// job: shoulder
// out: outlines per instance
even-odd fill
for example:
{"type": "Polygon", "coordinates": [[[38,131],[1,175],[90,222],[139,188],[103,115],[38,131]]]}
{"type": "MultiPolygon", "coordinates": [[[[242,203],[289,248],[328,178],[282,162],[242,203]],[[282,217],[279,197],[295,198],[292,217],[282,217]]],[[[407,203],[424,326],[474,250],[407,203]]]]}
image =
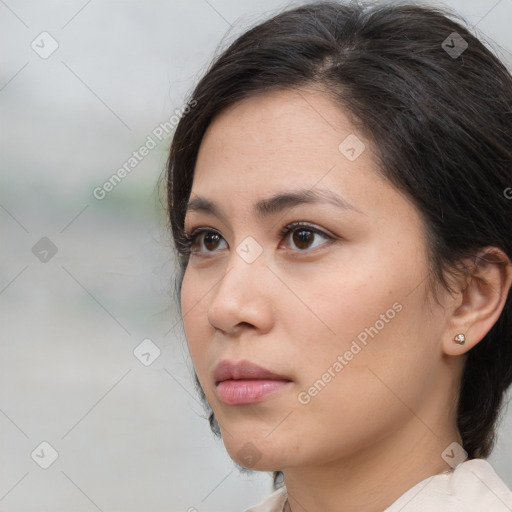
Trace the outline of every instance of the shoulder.
{"type": "MultiPolygon", "coordinates": [[[[490,464],[485,459],[473,459],[461,463],[452,471],[432,476],[418,483],[405,493],[388,508],[384,512],[448,512],[510,512],[512,508],[512,492],[496,473],[490,464]]],[[[243,512],[282,512],[287,497],[286,488],[283,486],[265,499],[243,512]]]]}
{"type": "Polygon", "coordinates": [[[490,464],[485,459],[472,459],[459,464],[454,470],[427,478],[410,489],[383,512],[430,512],[434,510],[438,512],[455,512],[459,511],[470,512],[506,512],[512,510],[512,492],[496,473],[490,464]]]}
{"type": "Polygon", "coordinates": [[[264,500],[243,512],[282,512],[287,498],[286,488],[283,486],[274,492],[264,500]]]}

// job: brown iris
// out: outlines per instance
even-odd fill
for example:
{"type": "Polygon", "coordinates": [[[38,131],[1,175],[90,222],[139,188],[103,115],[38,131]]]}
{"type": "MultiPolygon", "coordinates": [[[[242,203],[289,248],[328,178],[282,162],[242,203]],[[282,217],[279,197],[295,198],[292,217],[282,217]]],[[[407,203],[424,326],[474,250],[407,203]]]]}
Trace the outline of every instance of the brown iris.
{"type": "Polygon", "coordinates": [[[314,237],[314,233],[309,230],[304,229],[300,230],[293,231],[293,241],[298,248],[303,249],[308,248],[314,237]]]}
{"type": "Polygon", "coordinates": [[[204,241],[205,247],[209,250],[215,250],[216,246],[217,246],[220,239],[220,236],[216,233],[208,233],[204,235],[204,241]]]}

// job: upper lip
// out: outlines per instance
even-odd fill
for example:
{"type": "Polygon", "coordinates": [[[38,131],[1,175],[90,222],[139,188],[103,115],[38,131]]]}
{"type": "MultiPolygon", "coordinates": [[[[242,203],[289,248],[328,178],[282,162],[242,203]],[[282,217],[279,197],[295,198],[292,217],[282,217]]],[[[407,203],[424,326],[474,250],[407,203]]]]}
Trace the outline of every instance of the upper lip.
{"type": "Polygon", "coordinates": [[[222,381],[231,379],[235,380],[248,379],[261,379],[284,380],[289,380],[289,379],[281,375],[275,373],[247,360],[238,361],[222,360],[216,367],[214,371],[213,377],[216,385],[217,384],[222,381]]]}

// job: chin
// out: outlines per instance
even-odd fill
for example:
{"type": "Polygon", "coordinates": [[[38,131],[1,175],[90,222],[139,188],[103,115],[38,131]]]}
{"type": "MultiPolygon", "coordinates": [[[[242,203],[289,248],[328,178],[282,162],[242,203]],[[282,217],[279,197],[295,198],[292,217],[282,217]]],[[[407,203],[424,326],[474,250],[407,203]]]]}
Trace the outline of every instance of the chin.
{"type": "Polygon", "coordinates": [[[289,462],[288,460],[285,461],[283,456],[277,451],[275,446],[264,440],[260,441],[255,441],[253,436],[246,439],[235,442],[232,439],[225,443],[226,450],[233,461],[240,466],[249,470],[260,471],[274,471],[278,470],[289,462]]]}

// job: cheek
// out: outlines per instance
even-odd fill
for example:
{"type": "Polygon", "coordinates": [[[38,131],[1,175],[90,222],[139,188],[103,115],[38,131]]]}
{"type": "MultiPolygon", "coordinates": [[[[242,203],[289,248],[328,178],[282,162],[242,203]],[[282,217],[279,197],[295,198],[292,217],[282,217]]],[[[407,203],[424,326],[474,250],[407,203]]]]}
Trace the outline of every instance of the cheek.
{"type": "Polygon", "coordinates": [[[403,389],[408,379],[420,381],[429,360],[433,360],[435,353],[430,338],[423,287],[417,287],[416,292],[410,293],[421,281],[418,276],[422,276],[421,258],[413,259],[406,263],[376,250],[373,258],[370,251],[356,258],[354,263],[348,262],[341,267],[344,271],[340,272],[340,261],[326,267],[324,273],[316,273],[314,279],[304,288],[311,291],[304,297],[306,303],[311,305],[316,318],[303,308],[295,313],[295,317],[303,315],[304,322],[294,328],[297,333],[297,345],[293,350],[295,360],[301,362],[297,373],[300,377],[301,390],[306,391],[317,382],[320,389],[330,389],[329,393],[322,392],[323,398],[317,402],[336,398],[338,393],[359,396],[365,403],[365,408],[373,405],[366,400],[373,396],[376,404],[382,397],[375,399],[379,392],[390,393],[379,379],[380,375],[393,388],[403,389]]]}
{"type": "Polygon", "coordinates": [[[203,348],[208,344],[208,339],[203,330],[208,326],[205,295],[207,291],[203,290],[200,282],[194,278],[190,272],[186,271],[183,280],[180,299],[181,303],[183,326],[186,340],[192,361],[201,380],[206,352],[203,348]]]}
{"type": "MultiPolygon", "coordinates": [[[[352,340],[356,338],[363,343],[378,332],[386,330],[399,314],[400,305],[392,306],[399,301],[401,293],[394,282],[392,268],[383,269],[362,255],[361,257],[351,257],[351,261],[344,262],[341,258],[313,273],[314,278],[301,284],[295,279],[294,286],[302,290],[301,296],[308,309],[299,304],[300,311],[295,311],[295,316],[302,315],[302,326],[306,331],[314,329],[322,340],[323,349],[348,349],[352,340]]],[[[317,351],[319,347],[318,341],[316,347],[317,351]]]]}
{"type": "MultiPolygon", "coordinates": [[[[196,288],[197,283],[194,283],[193,277],[188,267],[187,268],[184,273],[182,282],[181,287],[181,293],[180,297],[182,308],[182,314],[185,315],[189,308],[193,299],[194,292],[196,288]]],[[[195,293],[197,294],[197,290],[195,293]]]]}
{"type": "Polygon", "coordinates": [[[317,439],[299,449],[298,456],[324,461],[341,453],[348,455],[392,434],[397,429],[414,419],[412,414],[428,397],[428,392],[435,377],[435,355],[426,340],[415,340],[419,345],[403,347],[400,339],[411,330],[405,306],[389,323],[376,334],[370,330],[365,346],[358,338],[347,335],[335,343],[328,342],[328,336],[317,341],[316,349],[303,350],[302,362],[306,353],[307,361],[301,363],[300,378],[293,397],[295,405],[293,419],[279,434],[294,439],[306,431],[308,439],[317,439]],[[325,343],[320,353],[319,343],[325,343]]]}

